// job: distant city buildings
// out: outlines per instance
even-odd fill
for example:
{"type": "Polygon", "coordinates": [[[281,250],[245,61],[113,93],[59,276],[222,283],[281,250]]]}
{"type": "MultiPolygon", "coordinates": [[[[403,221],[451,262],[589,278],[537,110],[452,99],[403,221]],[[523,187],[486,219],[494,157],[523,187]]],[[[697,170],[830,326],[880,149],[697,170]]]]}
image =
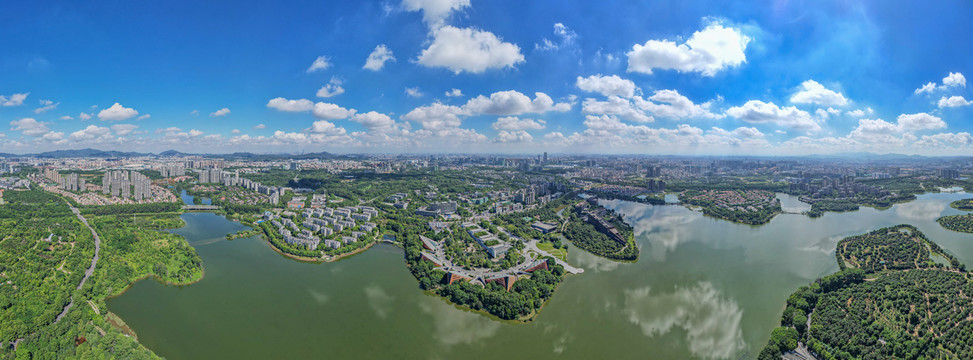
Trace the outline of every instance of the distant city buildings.
{"type": "Polygon", "coordinates": [[[141,173],[134,171],[117,170],[113,171],[106,171],[102,178],[102,194],[114,197],[120,197],[126,199],[131,198],[132,200],[139,201],[149,199],[153,197],[151,189],[151,180],[141,173]]]}

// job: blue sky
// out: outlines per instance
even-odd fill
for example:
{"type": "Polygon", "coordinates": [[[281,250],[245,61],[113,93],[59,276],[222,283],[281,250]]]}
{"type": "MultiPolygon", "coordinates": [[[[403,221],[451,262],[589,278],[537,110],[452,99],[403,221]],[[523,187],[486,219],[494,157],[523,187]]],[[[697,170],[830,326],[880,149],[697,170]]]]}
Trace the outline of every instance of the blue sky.
{"type": "Polygon", "coordinates": [[[813,1],[727,2],[397,0],[393,1],[167,2],[115,1],[42,1],[9,3],[0,16],[0,122],[9,124],[0,138],[0,151],[18,153],[82,147],[144,151],[265,152],[404,152],[700,154],[796,154],[862,151],[933,154],[971,154],[970,94],[965,80],[973,50],[966,40],[973,32],[970,2],[813,1]]]}

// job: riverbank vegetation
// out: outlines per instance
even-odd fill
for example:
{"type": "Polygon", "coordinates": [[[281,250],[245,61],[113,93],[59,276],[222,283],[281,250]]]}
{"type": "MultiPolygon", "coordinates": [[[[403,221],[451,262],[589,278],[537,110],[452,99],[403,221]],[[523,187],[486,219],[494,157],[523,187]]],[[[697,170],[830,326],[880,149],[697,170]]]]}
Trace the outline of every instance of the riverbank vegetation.
{"type": "Polygon", "coordinates": [[[710,216],[741,223],[753,225],[761,225],[769,222],[773,217],[782,212],[781,206],[774,193],[766,190],[687,190],[679,194],[679,198],[682,203],[701,207],[704,214],[710,216]]]}
{"type": "Polygon", "coordinates": [[[94,211],[87,207],[81,210],[102,241],[98,262],[93,274],[79,291],[75,289],[93,259],[95,247],[91,233],[70,210],[64,200],[55,195],[37,190],[21,192],[6,192],[3,197],[8,203],[0,207],[0,233],[4,234],[0,246],[0,310],[0,341],[8,345],[0,347],[0,359],[17,358],[107,358],[146,359],[158,357],[131,337],[125,335],[107,319],[105,299],[120,293],[136,280],[151,276],[168,283],[185,284],[202,278],[201,262],[194,249],[180,236],[163,231],[185,225],[176,212],[156,213],[165,210],[157,204],[110,206],[94,211]],[[74,303],[59,321],[53,321],[73,296],[74,303]],[[8,343],[20,338],[15,351],[8,343]]]}
{"type": "Polygon", "coordinates": [[[817,359],[973,359],[973,301],[968,295],[973,292],[973,282],[962,264],[944,252],[912,225],[899,225],[844,239],[838,244],[837,259],[842,269],[839,273],[827,276],[799,289],[788,298],[781,320],[781,327],[775,329],[768,344],[758,356],[759,360],[780,359],[783,353],[795,349],[800,341],[817,359]],[[930,254],[947,257],[949,265],[939,265],[930,260],[930,254]]]}
{"type": "Polygon", "coordinates": [[[603,213],[602,218],[617,229],[625,243],[621,242],[601,231],[593,225],[583,220],[585,216],[578,207],[574,207],[575,211],[569,212],[568,221],[563,230],[563,236],[577,247],[593,254],[613,260],[626,261],[637,261],[640,251],[634,238],[634,229],[622,219],[620,215],[611,210],[599,205],[595,211],[603,213]]]}

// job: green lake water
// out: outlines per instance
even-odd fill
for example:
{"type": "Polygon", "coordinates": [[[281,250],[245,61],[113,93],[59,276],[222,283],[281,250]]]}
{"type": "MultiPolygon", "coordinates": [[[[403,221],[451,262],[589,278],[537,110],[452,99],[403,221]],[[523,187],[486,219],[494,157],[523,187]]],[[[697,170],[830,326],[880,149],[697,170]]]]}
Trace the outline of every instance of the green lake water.
{"type": "MultiPolygon", "coordinates": [[[[973,257],[973,235],[947,231],[934,222],[937,216],[962,213],[949,207],[949,201],[969,197],[967,193],[923,194],[918,200],[883,210],[867,208],[851,213],[827,213],[817,220],[795,214],[780,215],[764,226],[742,225],[708,217],[679,206],[653,206],[621,201],[602,201],[607,206],[621,212],[634,227],[643,254],[637,263],[615,263],[572,248],[568,262],[586,269],[584,274],[568,277],[534,322],[526,324],[502,322],[454,307],[439,297],[422,292],[404,265],[401,249],[383,243],[361,254],[333,263],[303,263],[280,256],[258,237],[225,241],[224,235],[245,227],[208,212],[182,215],[188,226],[172,231],[186,237],[202,257],[206,276],[198,283],[187,286],[167,286],[152,280],[142,280],[121,296],[108,301],[108,309],[118,314],[136,331],[142,344],[169,359],[212,359],[216,358],[451,359],[507,358],[512,359],[724,359],[755,358],[777,324],[786,297],[798,287],[837,270],[833,249],[841,238],[900,223],[912,224],[967,265],[973,257]]],[[[798,205],[795,198],[786,198],[781,203],[798,205]]]]}

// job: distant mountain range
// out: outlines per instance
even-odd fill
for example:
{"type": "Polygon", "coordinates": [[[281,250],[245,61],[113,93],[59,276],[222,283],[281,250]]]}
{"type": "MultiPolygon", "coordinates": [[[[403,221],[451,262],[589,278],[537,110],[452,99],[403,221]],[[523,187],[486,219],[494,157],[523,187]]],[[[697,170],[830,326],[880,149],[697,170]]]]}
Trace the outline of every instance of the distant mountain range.
{"type": "Polygon", "coordinates": [[[267,160],[278,160],[289,159],[300,160],[302,159],[341,158],[341,156],[325,152],[298,154],[257,154],[246,152],[240,152],[229,154],[203,154],[185,153],[174,150],[169,150],[161,152],[157,154],[151,153],[108,151],[89,148],[84,149],[66,150],[60,150],[37,153],[25,154],[0,153],[0,157],[25,157],[48,158],[75,158],[82,157],[105,158],[116,158],[150,156],[173,157],[177,157],[197,155],[212,157],[220,157],[230,159],[267,160]]]}

